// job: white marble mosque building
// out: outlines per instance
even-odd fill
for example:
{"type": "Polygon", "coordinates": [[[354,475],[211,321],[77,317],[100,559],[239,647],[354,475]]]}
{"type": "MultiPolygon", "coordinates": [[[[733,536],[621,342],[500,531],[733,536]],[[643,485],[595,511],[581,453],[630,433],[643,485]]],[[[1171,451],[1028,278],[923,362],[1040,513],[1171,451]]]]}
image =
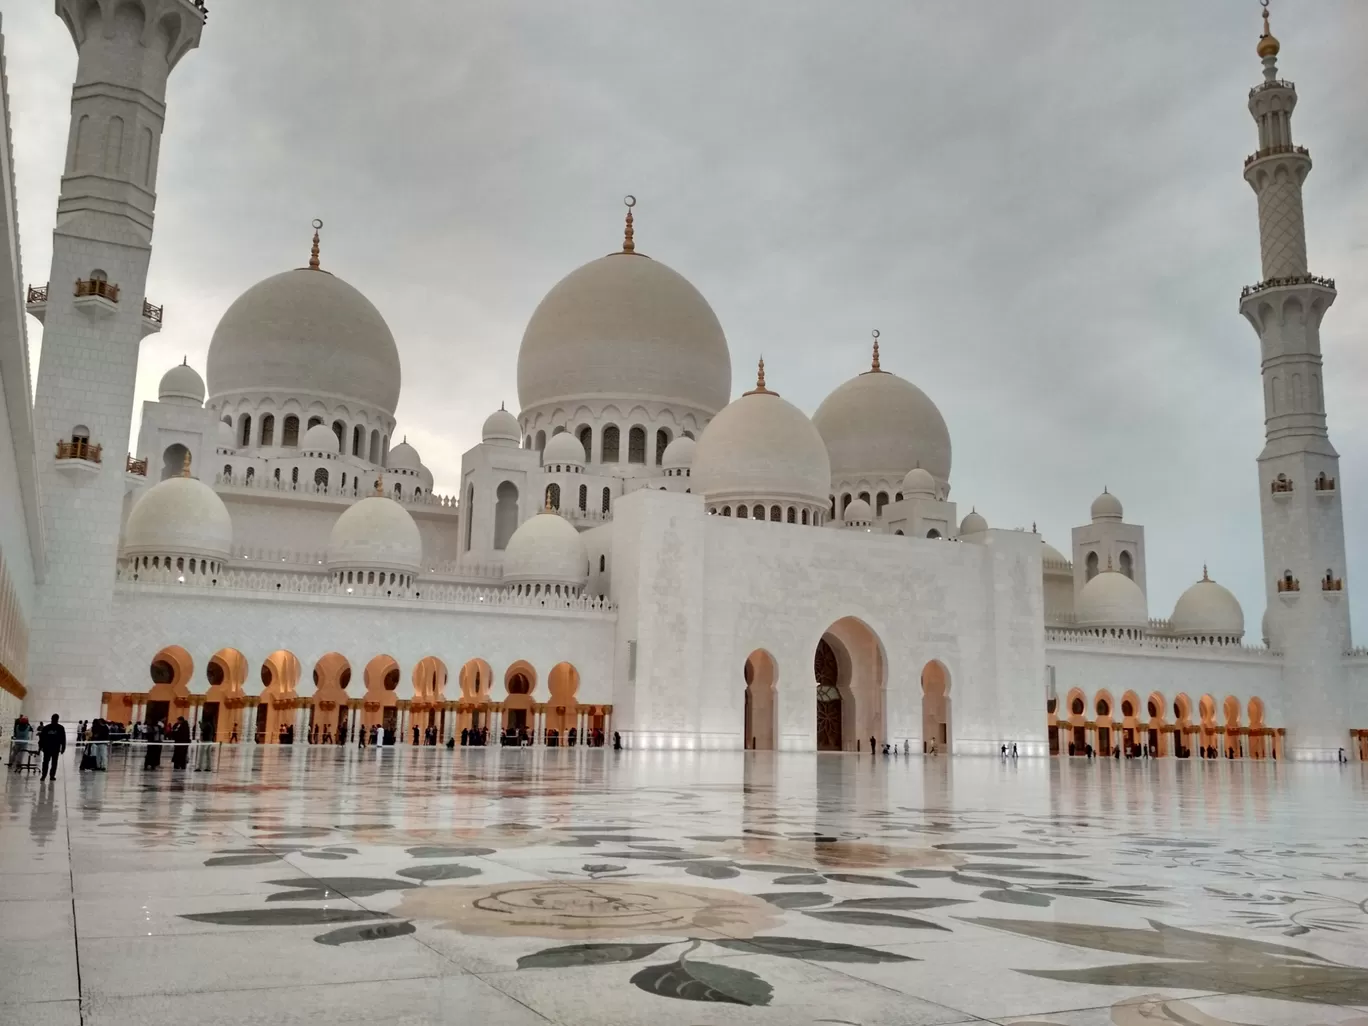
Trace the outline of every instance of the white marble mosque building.
{"type": "Polygon", "coordinates": [[[21,295],[9,152],[4,153],[5,281],[0,327],[5,413],[0,652],[7,701],[36,716],[193,719],[201,736],[272,743],[282,727],[392,725],[406,741],[412,726],[518,728],[538,742],[601,729],[631,748],[869,750],[870,740],[917,752],[996,753],[1004,743],[1029,756],[1148,743],[1159,756],[1212,748],[1241,757],[1363,758],[1368,654],[1351,648],[1338,460],[1326,430],[1318,327],[1336,289],[1308,271],[1300,192],[1312,162],[1290,133],[1297,91],[1277,74],[1278,43],[1266,29],[1257,46],[1265,73],[1248,97],[1259,140],[1244,172],[1258,199],[1263,276],[1238,303],[1262,343],[1267,436],[1259,461],[1268,606],[1256,631],[1232,594],[1205,574],[1159,619],[1147,603],[1144,527],[1128,522],[1118,496],[1101,493],[1063,553],[1031,531],[997,529],[952,498],[951,433],[931,397],[873,357],[809,415],[783,398],[783,358],[735,388],[726,334],[707,301],[683,275],[637,249],[631,208],[620,249],[569,272],[531,313],[518,354],[518,410],[494,409],[463,458],[459,493],[443,496],[396,419],[403,356],[381,312],[321,254],[318,231],[308,263],[253,284],[221,316],[203,368],[173,366],[144,410],[134,455],[117,458],[131,425],[139,340],[160,328],[162,311],[144,297],[166,81],[177,62],[200,44],[204,11],[191,0],[57,0],[80,54],[49,283],[21,295]],[[45,327],[31,416],[23,307],[45,327]]]}

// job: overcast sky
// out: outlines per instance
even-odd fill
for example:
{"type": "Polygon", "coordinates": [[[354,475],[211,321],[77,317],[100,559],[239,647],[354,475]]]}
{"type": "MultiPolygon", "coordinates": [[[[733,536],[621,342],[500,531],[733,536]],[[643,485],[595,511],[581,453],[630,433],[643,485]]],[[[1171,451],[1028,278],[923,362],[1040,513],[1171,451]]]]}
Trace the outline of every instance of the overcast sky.
{"type": "MultiPolygon", "coordinates": [[[[1245,94],[1260,78],[1256,0],[1098,0],[816,3],[808,0],[690,1],[213,0],[202,47],[184,60],[170,81],[149,298],[166,306],[166,329],[143,342],[137,400],[154,399],[159,375],[184,355],[202,372],[213,327],[230,302],[257,279],[306,263],[312,217],[325,219],[324,265],[365,292],[391,324],[405,372],[398,431],[418,448],[442,491],[456,491],[462,454],[501,399],[516,410],[516,354],[523,327],[540,297],[567,271],[618,246],[623,193],[637,194],[637,248],[686,274],[712,303],[730,339],[735,393],[745,390],[763,350],[770,385],[811,413],[834,385],[868,367],[869,329],[881,330],[883,366],[914,381],[940,405],[954,442],[953,498],[999,527],[1038,527],[1061,550],[1105,484],[1147,531],[1150,615],[1165,616],[1204,563],[1241,598],[1253,641],[1264,606],[1256,463],[1263,432],[1257,336],[1236,312],[1239,288],[1260,278],[1255,198],[1241,177],[1242,159],[1258,145],[1245,94]]],[[[1331,435],[1341,454],[1350,565],[1368,580],[1368,76],[1368,1],[1275,0],[1273,26],[1283,45],[1281,72],[1300,87],[1293,133],[1317,161],[1305,195],[1312,271],[1337,278],[1340,296],[1323,329],[1331,435]]],[[[26,278],[46,276],[76,51],[48,2],[3,0],[26,278]]],[[[1368,595],[1355,605],[1358,642],[1368,641],[1368,595]]]]}

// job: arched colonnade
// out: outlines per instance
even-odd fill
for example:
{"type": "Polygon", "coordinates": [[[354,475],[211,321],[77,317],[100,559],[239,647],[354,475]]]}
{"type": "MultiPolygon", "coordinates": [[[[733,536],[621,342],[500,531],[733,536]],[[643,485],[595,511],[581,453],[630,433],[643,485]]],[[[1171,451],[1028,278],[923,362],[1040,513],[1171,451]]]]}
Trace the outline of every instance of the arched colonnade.
{"type": "Polygon", "coordinates": [[[1136,691],[1126,691],[1117,702],[1109,690],[1100,690],[1090,697],[1077,687],[1069,691],[1061,704],[1055,699],[1047,700],[1047,725],[1051,755],[1087,756],[1089,749],[1097,756],[1136,755],[1146,751],[1151,757],[1275,759],[1282,756],[1286,730],[1267,725],[1263,700],[1254,696],[1244,703],[1230,695],[1220,702],[1210,694],[1200,696],[1195,703],[1187,693],[1178,693],[1171,702],[1157,690],[1142,699],[1136,691]]]}

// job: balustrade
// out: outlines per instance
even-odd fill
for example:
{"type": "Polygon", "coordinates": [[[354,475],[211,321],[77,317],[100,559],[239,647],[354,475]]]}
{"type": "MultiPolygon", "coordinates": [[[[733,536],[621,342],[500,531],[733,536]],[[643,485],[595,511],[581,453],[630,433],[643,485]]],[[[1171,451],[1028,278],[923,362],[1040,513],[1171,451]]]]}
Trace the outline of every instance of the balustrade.
{"type": "Polygon", "coordinates": [[[98,444],[92,444],[86,439],[78,439],[70,441],[58,441],[56,448],[56,458],[60,460],[73,459],[96,463],[102,463],[102,446],[98,444]]]}
{"type": "Polygon", "coordinates": [[[105,299],[116,304],[119,300],[119,286],[102,279],[96,278],[94,279],[77,279],[75,282],[74,297],[79,298],[96,297],[105,299]]]}
{"type": "Polygon", "coordinates": [[[126,473],[147,477],[148,463],[147,459],[137,459],[128,453],[126,465],[126,473]]]}

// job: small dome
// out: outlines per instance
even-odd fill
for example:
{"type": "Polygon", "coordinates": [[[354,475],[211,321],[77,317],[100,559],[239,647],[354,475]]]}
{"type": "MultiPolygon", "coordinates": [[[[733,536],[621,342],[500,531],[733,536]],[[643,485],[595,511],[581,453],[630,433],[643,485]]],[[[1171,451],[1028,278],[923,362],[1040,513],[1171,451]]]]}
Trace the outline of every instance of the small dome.
{"type": "Polygon", "coordinates": [[[392,447],[389,451],[386,462],[386,468],[418,471],[422,466],[421,459],[416,449],[407,442],[406,438],[397,445],[392,447]]]}
{"type": "Polygon", "coordinates": [[[509,445],[516,446],[520,444],[521,438],[520,428],[517,420],[512,413],[501,407],[485,420],[482,430],[482,441],[488,444],[509,445]]]}
{"type": "Polygon", "coordinates": [[[189,405],[202,406],[206,392],[204,382],[198,373],[186,363],[171,368],[163,376],[159,385],[159,401],[181,405],[189,405]]]}
{"type": "Polygon", "coordinates": [[[134,505],[125,524],[123,550],[125,555],[197,556],[223,560],[230,556],[233,535],[231,519],[225,505],[212,488],[192,477],[172,477],[154,485],[134,505]]]}
{"type": "Polygon", "coordinates": [[[1144,593],[1132,579],[1114,569],[1099,573],[1086,583],[1079,595],[1076,610],[1076,620],[1079,626],[1129,628],[1144,629],[1148,627],[1148,612],[1144,593]]]}
{"type": "Polygon", "coordinates": [[[225,448],[234,449],[237,445],[236,436],[231,425],[219,420],[217,431],[217,446],[225,448]]]}
{"type": "Polygon", "coordinates": [[[401,377],[399,356],[393,336],[379,311],[357,289],[324,270],[297,269],[274,275],[249,288],[228,308],[214,331],[207,359],[208,390],[214,398],[266,392],[319,398],[330,405],[354,399],[393,415],[399,398],[401,377]]]}
{"type": "Polygon", "coordinates": [[[977,534],[988,530],[988,524],[985,518],[972,508],[970,514],[966,515],[961,522],[959,532],[961,536],[977,534]]]}
{"type": "Polygon", "coordinates": [[[893,373],[869,370],[840,385],[820,404],[812,418],[826,445],[835,481],[883,477],[897,480],[918,466],[925,468],[939,484],[938,494],[944,494],[949,482],[951,466],[951,442],[947,426],[936,404],[917,386],[893,373]]]}
{"type": "Polygon", "coordinates": [[[873,512],[868,502],[857,497],[847,505],[842,518],[845,524],[870,524],[873,519],[873,512]]]}
{"type": "Polygon", "coordinates": [[[639,253],[613,253],[573,270],[547,293],[529,319],[518,354],[518,393],[522,410],[549,403],[605,396],[677,404],[714,414],[726,405],[731,388],[731,360],[725,336],[712,307],[689,281],[667,266],[639,253]]]}
{"type": "Polygon", "coordinates": [[[1042,538],[1043,551],[1042,552],[1042,560],[1047,563],[1066,564],[1070,562],[1068,557],[1064,556],[1061,552],[1042,538]]]}
{"type": "Polygon", "coordinates": [[[937,494],[936,482],[930,473],[921,467],[915,467],[905,475],[903,482],[903,490],[905,498],[936,498],[937,494]]]}
{"type": "Polygon", "coordinates": [[[422,543],[420,534],[411,514],[399,504],[386,496],[372,495],[353,504],[337,518],[330,533],[328,545],[328,564],[331,569],[363,568],[368,569],[401,570],[410,573],[420,571],[422,563],[422,543]]]}
{"type": "Polygon", "coordinates": [[[544,512],[524,522],[511,536],[504,553],[503,578],[506,584],[536,583],[582,586],[587,576],[587,551],[578,531],[558,513],[544,512]]]}
{"type": "Polygon", "coordinates": [[[425,466],[420,464],[417,471],[419,479],[424,490],[430,493],[434,486],[434,478],[430,469],[425,466]]]}
{"type": "Polygon", "coordinates": [[[1119,499],[1104,488],[1104,492],[1095,499],[1091,506],[1091,519],[1095,522],[1100,520],[1121,521],[1123,517],[1123,508],[1119,499]]]}
{"type": "Polygon", "coordinates": [[[586,453],[583,445],[577,437],[567,432],[560,432],[548,440],[542,454],[542,465],[546,466],[554,464],[583,466],[586,461],[586,453]]]}
{"type": "Polygon", "coordinates": [[[1242,638],[1244,631],[1244,619],[1242,609],[1238,601],[1230,591],[1207,576],[1204,568],[1203,578],[1185,590],[1176,603],[1171,619],[1172,630],[1175,635],[1183,637],[1213,636],[1242,638]]]}
{"type": "Polygon", "coordinates": [[[323,424],[317,424],[308,429],[305,434],[300,447],[304,451],[321,451],[331,453],[338,453],[340,446],[337,437],[331,428],[323,424]]]}
{"type": "Polygon", "coordinates": [[[662,455],[662,469],[668,470],[690,468],[693,461],[697,444],[694,439],[681,435],[668,444],[662,455]]]}
{"type": "Polygon", "coordinates": [[[763,387],[763,363],[758,387],[730,403],[708,425],[699,439],[692,467],[695,489],[710,500],[770,498],[799,500],[826,508],[831,484],[830,462],[825,443],[810,419],[800,409],[763,387]]]}

